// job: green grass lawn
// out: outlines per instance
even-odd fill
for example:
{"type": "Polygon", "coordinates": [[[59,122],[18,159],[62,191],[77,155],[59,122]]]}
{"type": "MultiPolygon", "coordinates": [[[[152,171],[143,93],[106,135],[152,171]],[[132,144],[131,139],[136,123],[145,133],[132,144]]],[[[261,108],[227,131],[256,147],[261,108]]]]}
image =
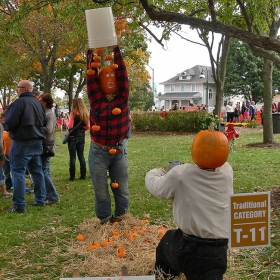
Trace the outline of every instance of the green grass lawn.
{"type": "MultiPolygon", "coordinates": [[[[58,279],[62,277],[71,277],[73,272],[67,269],[67,264],[73,261],[73,255],[67,254],[67,248],[75,239],[78,227],[84,220],[95,216],[93,203],[94,197],[89,172],[85,181],[77,180],[73,182],[69,182],[69,159],[67,145],[60,144],[64,133],[57,131],[56,135],[57,145],[55,157],[51,161],[51,168],[54,182],[60,195],[61,200],[59,204],[41,208],[29,206],[34,199],[33,194],[26,194],[26,200],[29,205],[25,214],[7,213],[7,208],[11,206],[10,198],[0,198],[1,215],[0,222],[0,279],[58,279]]],[[[129,184],[131,199],[129,212],[134,216],[140,218],[150,214],[150,223],[159,224],[163,222],[173,227],[172,209],[170,201],[162,201],[149,194],[145,187],[144,181],[146,172],[155,167],[165,167],[168,161],[177,160],[184,162],[192,162],[190,151],[191,145],[194,135],[150,134],[133,134],[128,143],[129,184]]],[[[280,150],[268,148],[246,148],[247,143],[262,142],[262,131],[252,131],[241,133],[235,144],[235,152],[230,154],[228,160],[234,171],[234,193],[241,193],[266,191],[274,187],[279,186],[280,180],[279,172],[280,168],[279,158],[280,150]]],[[[229,250],[229,267],[225,279],[280,279],[280,235],[279,209],[271,214],[271,247],[259,249],[229,250]],[[264,265],[263,261],[270,261],[270,265],[264,265]]],[[[87,135],[87,141],[85,149],[85,156],[87,159],[89,146],[89,135],[87,135]]],[[[75,254],[74,259],[78,264],[83,261],[83,257],[75,254]]],[[[79,177],[79,164],[77,164],[76,177],[79,177]]],[[[280,135],[276,134],[275,141],[280,142],[280,135]]],[[[28,178],[26,184],[30,184],[28,178]]]]}

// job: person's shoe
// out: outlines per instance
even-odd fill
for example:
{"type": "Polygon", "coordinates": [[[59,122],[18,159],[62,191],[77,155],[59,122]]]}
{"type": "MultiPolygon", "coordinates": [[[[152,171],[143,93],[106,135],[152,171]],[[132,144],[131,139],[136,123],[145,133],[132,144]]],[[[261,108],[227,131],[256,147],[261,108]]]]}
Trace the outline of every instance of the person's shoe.
{"type": "Polygon", "coordinates": [[[31,204],[31,206],[36,206],[43,207],[46,205],[44,204],[40,204],[35,201],[34,200],[31,204]]]}
{"type": "Polygon", "coordinates": [[[6,193],[2,195],[4,196],[2,197],[9,197],[13,196],[13,193],[6,193]]]}
{"type": "Polygon", "coordinates": [[[113,224],[115,222],[120,222],[123,220],[119,217],[117,217],[113,215],[112,216],[110,220],[110,223],[113,224]]]}
{"type": "Polygon", "coordinates": [[[81,177],[83,176],[79,177],[80,180],[86,180],[86,177],[81,177]]]}
{"type": "Polygon", "coordinates": [[[70,176],[69,181],[75,181],[75,178],[71,177],[70,176]]]}
{"type": "Polygon", "coordinates": [[[11,213],[24,213],[25,211],[25,209],[18,208],[17,206],[13,205],[12,207],[8,208],[8,212],[11,213]]]}
{"type": "Polygon", "coordinates": [[[46,200],[45,203],[45,205],[49,205],[58,203],[61,201],[59,200],[46,200]]]}
{"type": "Polygon", "coordinates": [[[100,220],[100,224],[102,225],[108,223],[106,222],[110,222],[113,216],[111,215],[105,218],[100,220]]]}

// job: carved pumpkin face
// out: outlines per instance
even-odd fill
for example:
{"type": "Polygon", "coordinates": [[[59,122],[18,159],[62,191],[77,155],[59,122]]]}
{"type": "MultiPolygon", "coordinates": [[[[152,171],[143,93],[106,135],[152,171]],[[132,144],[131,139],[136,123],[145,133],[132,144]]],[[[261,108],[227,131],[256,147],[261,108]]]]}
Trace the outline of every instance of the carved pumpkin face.
{"type": "Polygon", "coordinates": [[[111,67],[102,67],[99,73],[100,85],[102,89],[102,91],[106,94],[111,94],[115,92],[117,88],[117,82],[115,72],[111,67]]]}

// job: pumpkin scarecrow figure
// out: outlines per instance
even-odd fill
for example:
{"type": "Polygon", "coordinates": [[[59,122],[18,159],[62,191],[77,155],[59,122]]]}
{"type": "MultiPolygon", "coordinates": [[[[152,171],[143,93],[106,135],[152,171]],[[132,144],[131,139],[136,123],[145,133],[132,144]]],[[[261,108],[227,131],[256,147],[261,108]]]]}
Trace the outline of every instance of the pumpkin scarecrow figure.
{"type": "Polygon", "coordinates": [[[223,133],[215,130],[210,127],[209,130],[200,131],[195,137],[192,144],[191,153],[192,158],[195,164],[187,163],[178,165],[174,167],[169,171],[162,168],[154,168],[147,173],[145,179],[146,187],[150,193],[158,198],[172,201],[173,215],[177,228],[168,230],[166,232],[160,241],[156,249],[156,259],[153,273],[161,279],[172,279],[182,273],[189,279],[222,279],[227,267],[228,223],[228,195],[233,193],[233,169],[227,161],[229,153],[229,144],[227,139],[223,133]]]}
{"type": "Polygon", "coordinates": [[[229,148],[230,152],[234,152],[234,139],[239,137],[239,135],[235,129],[234,128],[234,124],[230,123],[229,123],[227,127],[228,127],[224,132],[224,133],[226,136],[229,142],[229,148]]]}
{"type": "Polygon", "coordinates": [[[126,145],[128,137],[130,125],[130,115],[128,102],[129,92],[128,78],[125,64],[118,46],[114,46],[113,51],[114,55],[105,55],[106,66],[100,68],[101,56],[103,49],[98,47],[96,50],[89,49],[87,55],[87,93],[90,106],[90,120],[91,128],[90,130],[91,142],[88,161],[95,196],[95,211],[96,215],[100,220],[101,224],[122,219],[119,217],[127,212],[129,204],[128,177],[128,171],[126,145]],[[111,200],[109,192],[110,187],[115,201],[115,211],[111,214],[111,200]],[[107,177],[107,172],[109,173],[110,181],[108,186],[107,177]],[[112,65],[110,60],[114,60],[112,65]]]}

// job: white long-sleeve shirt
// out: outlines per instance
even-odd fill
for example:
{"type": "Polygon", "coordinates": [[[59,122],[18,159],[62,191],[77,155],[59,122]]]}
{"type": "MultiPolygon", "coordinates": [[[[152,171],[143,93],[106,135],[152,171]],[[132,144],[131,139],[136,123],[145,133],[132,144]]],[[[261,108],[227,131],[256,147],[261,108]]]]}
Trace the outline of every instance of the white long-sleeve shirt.
{"type": "Polygon", "coordinates": [[[148,191],[157,197],[163,199],[169,199],[173,200],[173,217],[178,227],[184,232],[189,235],[193,235],[204,238],[219,238],[228,239],[228,196],[233,193],[233,169],[227,162],[222,166],[213,170],[215,171],[202,169],[195,165],[191,164],[184,164],[176,166],[168,172],[161,168],[152,170],[147,173],[145,180],[148,191]]]}

